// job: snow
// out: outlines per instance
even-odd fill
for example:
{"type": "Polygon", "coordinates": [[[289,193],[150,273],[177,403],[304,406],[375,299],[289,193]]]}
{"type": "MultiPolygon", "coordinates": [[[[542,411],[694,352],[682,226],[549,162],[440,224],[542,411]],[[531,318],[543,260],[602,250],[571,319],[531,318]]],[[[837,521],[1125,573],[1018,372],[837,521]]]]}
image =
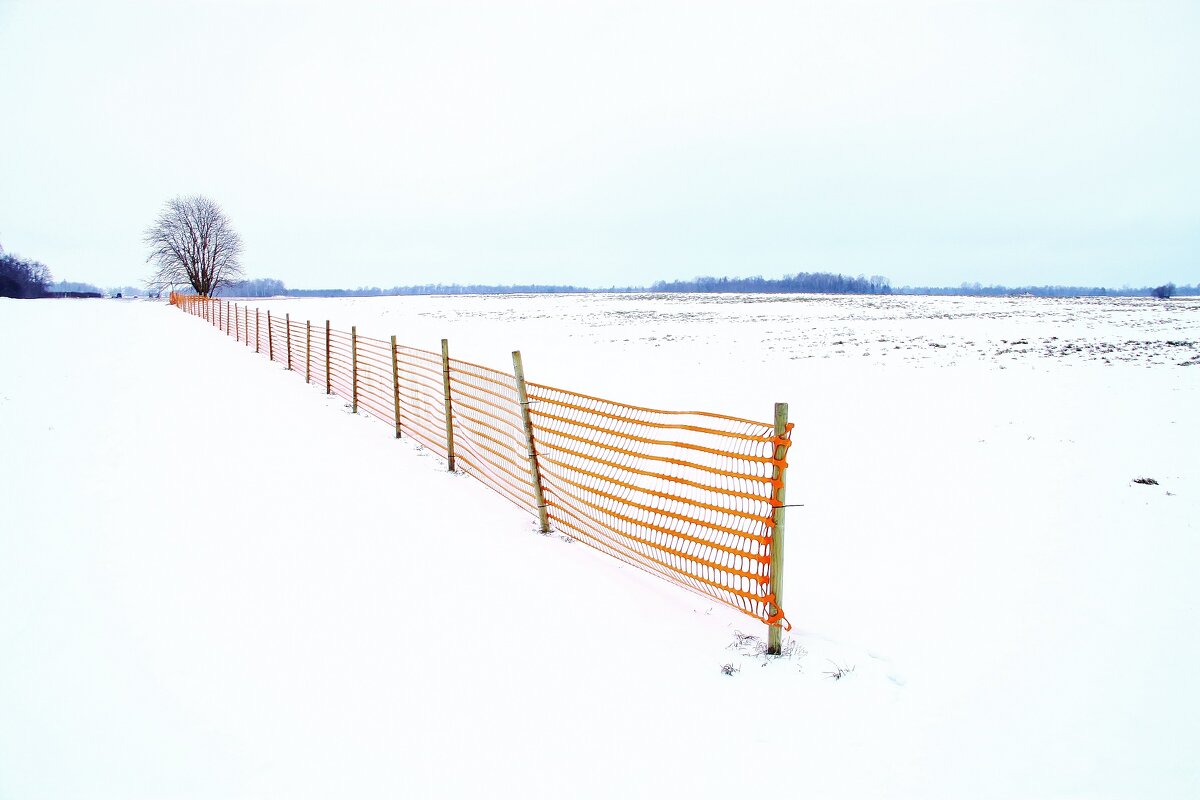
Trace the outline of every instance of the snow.
{"type": "Polygon", "coordinates": [[[762,636],[763,625],[555,536],[538,536],[534,519],[379,424],[175,309],[147,301],[0,301],[0,798],[465,797],[737,796],[772,791],[794,796],[927,798],[1196,797],[1200,784],[1194,757],[1200,696],[1190,670],[1200,656],[1197,521],[1200,367],[1200,311],[1197,301],[584,295],[273,300],[252,304],[428,349],[449,337],[453,356],[505,369],[511,349],[522,348],[530,380],[648,406],[716,411],[769,420],[773,401],[788,400],[797,428],[791,458],[785,605],[794,625],[791,657],[769,661],[734,648],[736,631],[762,636]]]}

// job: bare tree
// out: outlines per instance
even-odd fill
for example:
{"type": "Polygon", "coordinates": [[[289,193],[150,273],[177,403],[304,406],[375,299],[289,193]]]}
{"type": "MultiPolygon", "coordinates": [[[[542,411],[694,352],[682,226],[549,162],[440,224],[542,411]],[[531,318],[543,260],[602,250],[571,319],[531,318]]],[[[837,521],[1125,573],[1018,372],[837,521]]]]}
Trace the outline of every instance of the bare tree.
{"type": "Polygon", "coordinates": [[[240,279],[243,273],[239,261],[242,249],[241,240],[218,205],[206,197],[194,195],[169,200],[157,219],[145,232],[144,241],[152,249],[147,261],[158,269],[147,283],[153,289],[162,290],[189,284],[201,296],[211,296],[220,286],[240,279]]]}

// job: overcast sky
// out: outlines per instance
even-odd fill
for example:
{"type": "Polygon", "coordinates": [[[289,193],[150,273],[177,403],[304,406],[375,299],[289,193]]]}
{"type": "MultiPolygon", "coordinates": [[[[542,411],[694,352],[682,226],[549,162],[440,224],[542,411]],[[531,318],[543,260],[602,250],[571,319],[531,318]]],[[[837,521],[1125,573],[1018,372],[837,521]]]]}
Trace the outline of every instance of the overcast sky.
{"type": "Polygon", "coordinates": [[[297,289],[436,282],[642,284],[660,279],[818,271],[890,276],[894,284],[1142,284],[1200,282],[1200,2],[837,0],[779,2],[348,2],[78,2],[0,0],[0,245],[48,265],[56,277],[112,286],[138,282],[149,274],[142,232],[170,196],[200,192],[221,204],[244,239],[247,276],[279,278],[297,289]]]}

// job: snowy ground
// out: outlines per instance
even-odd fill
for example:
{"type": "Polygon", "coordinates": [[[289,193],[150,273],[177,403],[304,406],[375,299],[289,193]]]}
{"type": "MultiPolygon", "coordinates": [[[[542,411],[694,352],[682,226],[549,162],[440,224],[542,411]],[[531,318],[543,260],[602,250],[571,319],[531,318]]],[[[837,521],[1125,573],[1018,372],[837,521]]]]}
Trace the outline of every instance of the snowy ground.
{"type": "Polygon", "coordinates": [[[1200,305],[1198,301],[600,296],[273,300],[256,305],[433,350],[447,336],[454,356],[502,368],[520,347],[531,380],[645,405],[726,412],[768,420],[774,400],[789,400],[796,428],[792,473],[784,607],[795,624],[791,657],[768,663],[730,646],[762,625],[557,538],[537,536],[532,520],[467,477],[446,474],[441,463],[202,324],[158,303],[107,301],[0,301],[0,798],[586,797],[758,795],[929,798],[1181,798],[1199,795],[1200,691],[1190,673],[1200,654],[1200,542],[1200,305]]]}

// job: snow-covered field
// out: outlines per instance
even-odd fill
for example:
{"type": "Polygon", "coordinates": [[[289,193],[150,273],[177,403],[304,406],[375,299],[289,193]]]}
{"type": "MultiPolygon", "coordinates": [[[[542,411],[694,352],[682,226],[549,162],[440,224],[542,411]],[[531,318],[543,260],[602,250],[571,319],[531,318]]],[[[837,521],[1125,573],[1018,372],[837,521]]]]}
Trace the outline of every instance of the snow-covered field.
{"type": "Polygon", "coordinates": [[[1200,301],[587,295],[262,301],[256,306],[431,350],[446,336],[454,356],[503,369],[521,348],[529,379],[641,405],[714,411],[769,420],[773,401],[788,400],[796,427],[793,449],[784,605],[794,625],[791,656],[766,663],[734,634],[763,634],[759,623],[556,537],[540,537],[520,510],[311,386],[177,310],[145,301],[0,301],[0,798],[576,797],[734,797],[756,795],[910,798],[1179,798],[1200,796],[1200,693],[1191,674],[1200,654],[1200,420],[1200,301]]]}

